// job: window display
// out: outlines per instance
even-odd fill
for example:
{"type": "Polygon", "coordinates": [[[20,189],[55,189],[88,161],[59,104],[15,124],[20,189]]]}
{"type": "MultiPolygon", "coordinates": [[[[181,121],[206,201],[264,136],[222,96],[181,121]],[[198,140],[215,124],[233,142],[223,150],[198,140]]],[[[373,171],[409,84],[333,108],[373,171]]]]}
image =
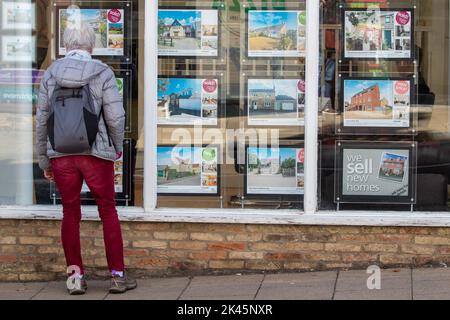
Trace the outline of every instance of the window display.
{"type": "Polygon", "coordinates": [[[162,125],[167,124],[179,124],[192,125],[196,124],[211,125],[216,125],[217,121],[219,102],[219,83],[218,79],[211,79],[188,77],[168,77],[160,76],[158,79],[158,124],[162,125]]]}
{"type": "MultiPolygon", "coordinates": [[[[124,179],[124,163],[123,156],[122,156],[117,160],[115,161],[114,166],[114,188],[116,193],[122,193],[124,190],[124,185],[123,187],[124,179]]],[[[86,193],[90,192],[90,190],[86,182],[84,181],[83,183],[81,193],[86,193]]]]}
{"type": "Polygon", "coordinates": [[[276,206],[302,208],[304,176],[303,161],[297,161],[297,151],[304,148],[299,145],[304,139],[306,26],[305,1],[261,4],[256,3],[207,2],[201,3],[202,7],[191,7],[192,2],[184,1],[178,3],[160,0],[158,10],[158,81],[157,88],[158,160],[158,207],[239,208],[276,206]],[[191,157],[192,168],[182,167],[169,158],[159,155],[171,150],[175,144],[181,144],[187,148],[209,145],[217,146],[221,174],[211,175],[208,180],[216,187],[208,189],[202,187],[202,172],[197,169],[200,158],[191,157]],[[259,150],[246,149],[255,142],[255,146],[273,145],[273,151],[281,154],[280,171],[267,175],[268,168],[261,169],[262,173],[247,164],[248,151],[259,154],[259,150]],[[215,51],[202,49],[206,37],[213,38],[215,51]],[[267,200],[267,196],[278,200],[277,204],[267,200]],[[280,139],[284,139],[283,148],[278,148],[280,139]],[[217,10],[206,9],[207,5],[217,10]],[[269,143],[263,144],[264,139],[269,143]]]}
{"type": "Polygon", "coordinates": [[[89,24],[93,29],[96,35],[96,42],[93,54],[94,56],[124,58],[129,56],[129,47],[128,40],[130,39],[131,23],[129,9],[126,2],[121,3],[113,3],[106,8],[90,7],[56,7],[56,28],[56,42],[58,45],[57,56],[64,56],[66,52],[63,41],[63,37],[65,30],[75,24],[84,23],[89,24]]]}
{"type": "Polygon", "coordinates": [[[392,10],[394,9],[345,9],[343,15],[344,26],[343,47],[344,47],[343,54],[344,59],[352,58],[373,59],[387,58],[394,59],[409,59],[413,57],[413,28],[414,18],[412,10],[408,9],[392,10]]]}
{"type": "Polygon", "coordinates": [[[214,57],[218,57],[219,37],[219,19],[217,10],[188,9],[184,8],[176,9],[160,9],[158,12],[158,54],[161,56],[187,56],[214,57]]]}
{"type": "Polygon", "coordinates": [[[3,1],[1,5],[2,15],[2,28],[9,30],[35,30],[35,3],[29,2],[7,1],[3,1]]]}
{"type": "Polygon", "coordinates": [[[132,70],[116,70],[115,73],[117,85],[119,92],[123,100],[123,104],[125,112],[126,117],[125,124],[125,131],[130,133],[131,129],[132,115],[131,107],[132,103],[131,99],[132,87],[132,70]]]}
{"type": "Polygon", "coordinates": [[[289,125],[304,125],[305,94],[305,81],[302,79],[273,79],[269,78],[263,79],[259,79],[249,78],[247,84],[248,88],[247,99],[248,125],[268,125],[272,126],[289,125]]]}
{"type": "Polygon", "coordinates": [[[215,195],[219,194],[219,165],[218,156],[219,148],[212,146],[203,147],[181,146],[158,146],[157,151],[157,192],[163,194],[194,194],[215,195]]]}
{"type": "Polygon", "coordinates": [[[269,148],[254,147],[248,146],[247,151],[246,180],[246,194],[251,195],[259,194],[274,195],[301,195],[304,191],[304,148],[287,147],[269,148]]]}
{"type": "Polygon", "coordinates": [[[36,58],[36,40],[35,36],[2,36],[2,62],[35,62],[36,58]]]}
{"type": "Polygon", "coordinates": [[[352,78],[342,77],[343,99],[342,105],[343,107],[344,127],[410,127],[410,109],[411,103],[413,82],[412,78],[352,78]]]}
{"type": "Polygon", "coordinates": [[[306,13],[305,11],[257,10],[248,10],[248,28],[247,33],[248,57],[300,57],[305,56],[306,36],[306,13]]]}

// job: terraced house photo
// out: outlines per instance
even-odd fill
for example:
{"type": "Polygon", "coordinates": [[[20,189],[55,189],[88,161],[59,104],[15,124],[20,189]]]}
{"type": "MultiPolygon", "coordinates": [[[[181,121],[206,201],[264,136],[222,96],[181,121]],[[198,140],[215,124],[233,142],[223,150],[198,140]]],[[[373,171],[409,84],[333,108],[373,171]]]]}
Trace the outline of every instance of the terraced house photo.
{"type": "Polygon", "coordinates": [[[398,12],[394,11],[374,10],[349,10],[345,12],[345,25],[344,40],[345,58],[360,58],[369,57],[374,58],[376,54],[379,57],[387,57],[394,58],[409,57],[410,53],[410,48],[403,44],[409,42],[411,37],[410,22],[400,26],[396,19],[398,12]]]}

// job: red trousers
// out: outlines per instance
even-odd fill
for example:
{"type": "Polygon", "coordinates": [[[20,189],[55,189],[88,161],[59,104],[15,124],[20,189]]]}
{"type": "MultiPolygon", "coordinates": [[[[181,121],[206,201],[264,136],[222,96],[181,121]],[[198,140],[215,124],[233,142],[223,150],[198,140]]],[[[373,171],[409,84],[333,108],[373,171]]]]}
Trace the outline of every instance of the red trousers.
{"type": "Polygon", "coordinates": [[[79,266],[81,274],[84,274],[83,261],[82,263],[80,240],[80,231],[81,211],[80,194],[83,182],[85,180],[97,204],[99,213],[103,226],[103,231],[106,254],[109,270],[124,271],[123,243],[120,224],[115,204],[114,175],[114,162],[105,160],[91,156],[64,156],[66,157],[56,158],[51,160],[52,168],[55,181],[61,196],[63,208],[63,217],[61,229],[61,235],[67,266],[79,266]]]}

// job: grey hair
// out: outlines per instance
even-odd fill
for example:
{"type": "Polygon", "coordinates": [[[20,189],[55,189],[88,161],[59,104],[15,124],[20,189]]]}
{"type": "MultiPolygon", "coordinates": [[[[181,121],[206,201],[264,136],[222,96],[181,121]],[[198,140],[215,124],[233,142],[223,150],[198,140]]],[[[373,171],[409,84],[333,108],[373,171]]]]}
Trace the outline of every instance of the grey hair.
{"type": "Polygon", "coordinates": [[[90,52],[95,48],[96,36],[94,31],[92,27],[85,23],[80,23],[69,27],[65,30],[64,35],[64,45],[67,52],[74,50],[84,50],[90,52]]]}

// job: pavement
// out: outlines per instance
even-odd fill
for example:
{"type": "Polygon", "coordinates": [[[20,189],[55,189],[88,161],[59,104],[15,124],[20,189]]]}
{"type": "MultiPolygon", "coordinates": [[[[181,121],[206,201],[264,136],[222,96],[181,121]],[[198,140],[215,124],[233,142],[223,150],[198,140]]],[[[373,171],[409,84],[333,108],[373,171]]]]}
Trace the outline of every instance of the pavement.
{"type": "MultiPolygon", "coordinates": [[[[370,274],[363,270],[268,274],[240,274],[221,276],[204,276],[138,279],[138,288],[121,295],[114,295],[107,292],[109,281],[89,280],[87,294],[80,296],[71,296],[67,294],[64,281],[16,283],[8,282],[0,283],[0,300],[312,300],[445,300],[450,299],[450,268],[427,268],[425,269],[380,269],[380,289],[368,289],[367,283],[369,277],[375,278],[376,274],[370,274]]],[[[368,282],[372,285],[378,283],[373,281],[368,282]]]]}

